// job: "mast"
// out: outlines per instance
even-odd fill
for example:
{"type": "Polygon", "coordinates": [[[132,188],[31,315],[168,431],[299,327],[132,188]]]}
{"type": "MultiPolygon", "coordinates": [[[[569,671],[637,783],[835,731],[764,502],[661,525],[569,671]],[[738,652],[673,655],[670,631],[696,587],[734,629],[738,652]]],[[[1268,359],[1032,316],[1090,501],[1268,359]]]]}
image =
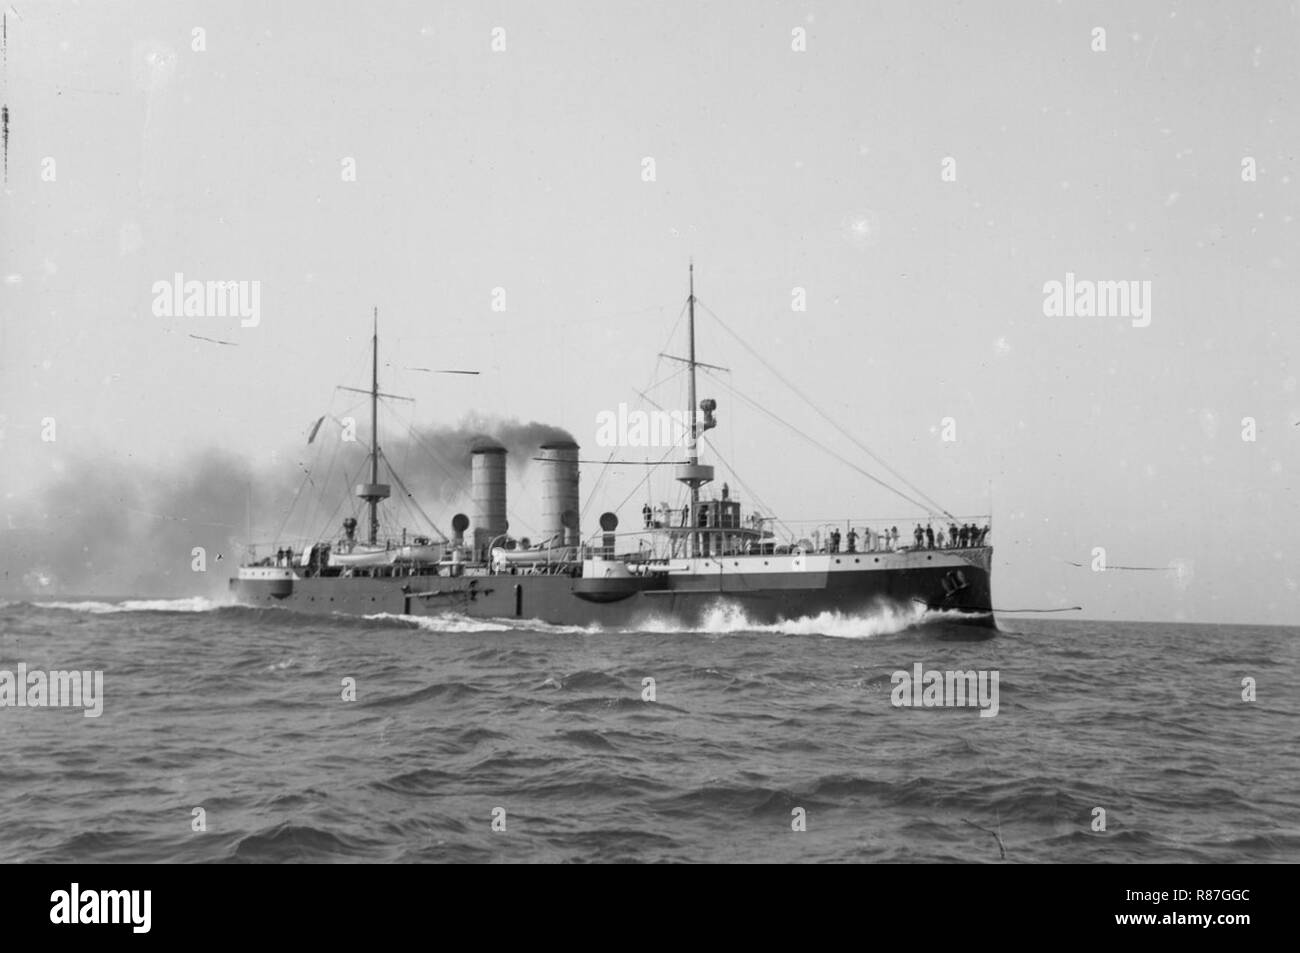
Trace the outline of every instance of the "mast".
{"type": "Polygon", "coordinates": [[[370,394],[371,403],[370,482],[356,485],[355,495],[366,502],[368,508],[369,522],[367,537],[369,545],[376,545],[379,527],[378,502],[390,497],[391,486],[379,482],[379,453],[377,411],[379,394],[378,385],[378,361],[377,306],[374,310],[372,338],[372,387],[367,391],[347,387],[341,388],[370,394]]]}
{"type": "MultiPolygon", "coordinates": [[[[698,422],[696,408],[696,385],[695,310],[694,284],[693,279],[694,267],[692,258],[689,265],[688,328],[689,346],[688,355],[689,377],[689,398],[690,442],[687,462],[692,466],[697,466],[699,462],[698,447],[698,422]]],[[[692,482],[690,486],[691,494],[691,520],[695,522],[699,499],[699,483],[692,482]]],[[[691,556],[695,555],[697,543],[696,534],[691,532],[691,556]]]]}
{"type": "MultiPolygon", "coordinates": [[[[373,313],[372,350],[372,373],[371,406],[372,411],[370,484],[373,486],[379,484],[379,455],[377,421],[378,387],[377,372],[377,305],[373,313]]],[[[369,517],[369,543],[373,545],[377,540],[378,527],[377,498],[372,496],[368,499],[369,517]]]]}
{"type": "Polygon", "coordinates": [[[698,530],[699,486],[712,481],[714,475],[713,467],[699,464],[698,441],[700,432],[713,426],[712,409],[716,404],[711,400],[702,402],[701,408],[707,407],[705,420],[701,423],[696,403],[696,373],[695,320],[694,269],[692,259],[689,272],[688,323],[689,350],[686,362],[689,368],[689,416],[690,422],[688,456],[687,463],[677,466],[675,478],[690,487],[690,506],[688,512],[690,524],[687,528],[688,553],[692,558],[699,554],[701,548],[698,530]]]}

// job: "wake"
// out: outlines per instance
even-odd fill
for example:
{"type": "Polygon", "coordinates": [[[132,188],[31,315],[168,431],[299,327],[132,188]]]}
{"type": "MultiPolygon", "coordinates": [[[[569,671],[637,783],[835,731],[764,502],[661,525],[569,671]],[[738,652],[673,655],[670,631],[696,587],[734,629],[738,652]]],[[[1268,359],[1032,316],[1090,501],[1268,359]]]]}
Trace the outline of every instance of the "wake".
{"type": "Polygon", "coordinates": [[[109,614],[127,612],[209,612],[228,607],[232,603],[222,602],[203,597],[196,596],[176,599],[142,599],[113,602],[91,600],[68,602],[55,601],[51,602],[34,602],[30,605],[46,609],[57,609],[95,614],[109,614]]]}
{"type": "Polygon", "coordinates": [[[664,616],[648,616],[631,626],[606,628],[594,623],[588,626],[554,625],[534,619],[476,618],[452,612],[426,616],[380,613],[363,616],[367,621],[398,622],[432,633],[459,634],[522,632],[555,635],[701,634],[706,635],[817,635],[835,638],[862,639],[898,633],[917,626],[968,619],[970,614],[954,610],[930,610],[918,603],[905,605],[882,605],[873,611],[848,614],[832,611],[770,623],[753,622],[739,605],[723,605],[709,610],[700,624],[692,624],[664,616]]]}
{"type": "Polygon", "coordinates": [[[961,618],[965,614],[955,611],[933,611],[914,603],[907,605],[884,604],[869,612],[847,613],[829,611],[768,624],[751,621],[741,606],[725,605],[709,610],[700,626],[691,626],[672,619],[649,618],[639,630],[659,633],[694,632],[715,635],[750,634],[797,635],[818,635],[835,638],[862,639],[898,633],[917,626],[961,618]]]}
{"type": "Polygon", "coordinates": [[[362,617],[370,621],[401,622],[429,632],[453,634],[520,631],[547,634],[599,634],[602,630],[597,626],[586,627],[553,625],[539,620],[494,618],[477,619],[462,614],[449,612],[435,615],[419,616],[390,613],[367,614],[362,617]]]}

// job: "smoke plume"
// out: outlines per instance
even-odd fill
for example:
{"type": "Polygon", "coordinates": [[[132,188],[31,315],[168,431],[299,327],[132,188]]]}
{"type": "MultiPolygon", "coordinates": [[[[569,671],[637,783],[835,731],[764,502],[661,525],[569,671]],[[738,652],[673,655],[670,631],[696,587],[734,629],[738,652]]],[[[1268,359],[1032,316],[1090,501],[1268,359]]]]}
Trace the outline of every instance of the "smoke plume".
{"type": "MultiPolygon", "coordinates": [[[[276,463],[255,466],[237,455],[216,449],[199,450],[179,464],[155,467],[102,454],[66,459],[58,472],[30,497],[0,500],[5,545],[0,550],[0,594],[21,597],[88,595],[164,597],[220,594],[247,551],[251,499],[253,549],[258,557],[270,556],[280,546],[334,538],[345,515],[360,515],[363,504],[352,495],[353,483],[368,479],[365,463],[368,441],[363,433],[348,443],[336,422],[328,420],[311,445],[299,444],[276,453],[276,463]]],[[[470,449],[485,437],[504,446],[517,473],[529,467],[542,442],[573,439],[565,430],[548,424],[470,415],[456,425],[418,428],[403,436],[381,434],[381,450],[417,502],[445,533],[450,530],[451,504],[467,500],[470,477],[470,449]]],[[[387,510],[399,524],[419,531],[403,489],[395,481],[387,510]]]]}

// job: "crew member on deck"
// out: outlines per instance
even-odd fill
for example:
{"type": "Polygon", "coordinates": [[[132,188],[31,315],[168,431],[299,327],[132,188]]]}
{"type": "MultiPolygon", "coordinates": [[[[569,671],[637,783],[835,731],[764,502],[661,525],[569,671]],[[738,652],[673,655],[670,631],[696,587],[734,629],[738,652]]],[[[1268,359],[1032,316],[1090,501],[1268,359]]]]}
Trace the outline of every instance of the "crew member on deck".
{"type": "Polygon", "coordinates": [[[830,553],[838,553],[839,551],[841,539],[841,535],[838,529],[833,529],[829,535],[830,549],[830,553]]]}
{"type": "Polygon", "coordinates": [[[650,528],[652,524],[652,509],[648,503],[643,505],[642,512],[645,528],[650,528]]]}
{"type": "Polygon", "coordinates": [[[927,524],[925,531],[926,540],[927,544],[927,548],[932,550],[935,548],[934,543],[934,531],[931,525],[927,524]]]}
{"type": "Polygon", "coordinates": [[[847,552],[852,553],[857,553],[857,547],[858,533],[852,528],[850,528],[847,535],[847,552]]]}

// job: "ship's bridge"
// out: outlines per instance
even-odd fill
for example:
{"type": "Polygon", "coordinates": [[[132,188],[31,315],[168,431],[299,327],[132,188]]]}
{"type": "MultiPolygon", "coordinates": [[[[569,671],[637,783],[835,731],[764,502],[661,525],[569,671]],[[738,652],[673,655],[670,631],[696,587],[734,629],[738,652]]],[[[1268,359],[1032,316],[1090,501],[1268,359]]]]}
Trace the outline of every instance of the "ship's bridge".
{"type": "Polygon", "coordinates": [[[606,513],[607,527],[587,540],[587,551],[608,559],[614,558],[617,550],[626,550],[628,541],[636,540],[636,551],[621,553],[622,557],[636,561],[674,558],[756,555],[774,552],[777,541],[766,525],[768,521],[756,515],[743,517],[740,501],[730,499],[725,487],[721,498],[688,502],[679,507],[670,507],[665,504],[653,509],[647,504],[642,511],[644,525],[636,531],[614,533],[618,521],[606,513]]]}
{"type": "Polygon", "coordinates": [[[720,499],[698,501],[692,505],[683,507],[681,525],[664,527],[660,530],[670,539],[673,555],[683,555],[690,552],[691,537],[695,539],[695,555],[702,557],[751,553],[756,551],[752,546],[763,538],[763,532],[759,525],[742,526],[741,504],[724,496],[720,499]]]}

